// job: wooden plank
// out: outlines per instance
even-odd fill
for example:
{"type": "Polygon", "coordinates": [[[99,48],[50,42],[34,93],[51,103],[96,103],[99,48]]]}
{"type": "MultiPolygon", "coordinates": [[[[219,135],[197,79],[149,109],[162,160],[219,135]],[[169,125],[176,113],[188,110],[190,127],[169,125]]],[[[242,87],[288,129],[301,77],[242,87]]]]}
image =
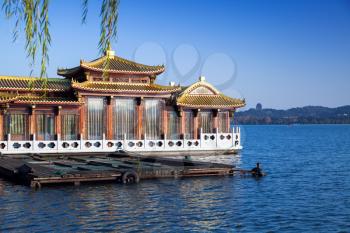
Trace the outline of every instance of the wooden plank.
{"type": "Polygon", "coordinates": [[[40,187],[41,184],[70,183],[78,184],[81,182],[95,181],[116,180],[126,171],[135,170],[141,179],[181,177],[218,176],[232,175],[241,171],[240,169],[236,169],[231,165],[216,164],[205,162],[197,162],[186,160],[164,158],[146,157],[122,157],[122,158],[103,156],[84,156],[80,155],[67,158],[42,157],[40,161],[25,159],[17,159],[5,157],[0,158],[0,174],[15,178],[17,169],[25,163],[32,168],[34,172],[27,174],[22,174],[21,179],[35,187],[40,187]]]}

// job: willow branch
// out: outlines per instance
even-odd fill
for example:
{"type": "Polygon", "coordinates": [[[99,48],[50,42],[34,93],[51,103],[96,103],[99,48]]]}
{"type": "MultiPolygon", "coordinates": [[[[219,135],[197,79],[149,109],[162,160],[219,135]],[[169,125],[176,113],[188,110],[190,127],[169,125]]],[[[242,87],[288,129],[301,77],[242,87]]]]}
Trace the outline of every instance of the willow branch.
{"type": "Polygon", "coordinates": [[[82,24],[85,24],[86,22],[88,10],[88,0],[82,0],[82,24]]]}

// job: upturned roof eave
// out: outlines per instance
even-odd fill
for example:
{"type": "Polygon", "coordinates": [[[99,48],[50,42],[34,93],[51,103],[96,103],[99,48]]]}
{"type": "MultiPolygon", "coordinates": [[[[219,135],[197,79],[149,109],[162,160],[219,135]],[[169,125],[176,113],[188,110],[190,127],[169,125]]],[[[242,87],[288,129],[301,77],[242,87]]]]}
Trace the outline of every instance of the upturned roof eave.
{"type": "Polygon", "coordinates": [[[170,95],[178,91],[176,90],[140,90],[122,89],[118,90],[112,89],[91,88],[86,87],[74,86],[73,85],[73,89],[81,91],[93,92],[98,93],[106,93],[123,94],[127,93],[138,94],[168,94],[170,95]]]}
{"type": "Polygon", "coordinates": [[[17,104],[34,104],[53,105],[81,105],[85,102],[80,101],[70,100],[54,100],[54,97],[53,100],[42,100],[38,98],[39,99],[23,99],[23,97],[21,96],[16,96],[16,97],[9,99],[5,100],[1,100],[0,103],[5,104],[12,104],[10,103],[17,104]]]}
{"type": "Polygon", "coordinates": [[[54,105],[65,105],[78,106],[84,104],[84,102],[76,101],[56,101],[34,100],[16,100],[12,102],[16,104],[31,104],[54,105]]]}
{"type": "Polygon", "coordinates": [[[192,109],[233,109],[240,108],[245,106],[245,104],[229,105],[195,105],[191,104],[179,103],[177,102],[176,104],[177,106],[192,109]]]}
{"type": "Polygon", "coordinates": [[[71,76],[77,74],[81,71],[82,71],[81,65],[76,67],[64,69],[58,69],[57,71],[57,75],[59,75],[67,78],[71,78],[71,76]]]}
{"type": "Polygon", "coordinates": [[[158,75],[164,72],[165,71],[165,67],[157,69],[159,70],[149,71],[144,71],[126,70],[120,70],[108,69],[104,69],[92,67],[88,65],[83,64],[82,63],[81,68],[92,71],[99,72],[103,73],[103,72],[115,74],[127,74],[144,75],[158,75]]]}
{"type": "Polygon", "coordinates": [[[65,92],[69,91],[70,88],[64,89],[51,89],[47,88],[45,89],[33,88],[27,87],[29,88],[23,88],[7,87],[0,87],[0,91],[21,91],[26,92],[24,91],[41,92],[48,92],[46,91],[55,92],[65,92]]]}
{"type": "Polygon", "coordinates": [[[70,69],[61,69],[57,71],[57,74],[64,77],[69,78],[73,78],[71,77],[81,72],[91,71],[103,73],[105,72],[113,74],[125,74],[144,75],[158,75],[164,72],[165,70],[165,68],[160,68],[159,70],[153,71],[138,71],[118,70],[106,70],[98,68],[91,67],[86,65],[81,65],[81,66],[70,69]]]}
{"type": "Polygon", "coordinates": [[[80,62],[79,66],[71,68],[63,69],[59,69],[57,70],[57,74],[65,77],[70,77],[82,71],[84,72],[86,71],[105,72],[113,74],[124,74],[147,75],[158,75],[164,72],[166,70],[165,69],[164,65],[152,66],[139,63],[125,59],[120,57],[114,56],[109,59],[114,59],[121,63],[128,64],[132,66],[137,66],[147,70],[134,70],[131,68],[130,70],[118,69],[106,69],[98,67],[94,67],[96,66],[100,66],[102,62],[108,58],[105,56],[103,56],[101,57],[89,62],[81,61],[80,62]]]}
{"type": "Polygon", "coordinates": [[[0,91],[24,91],[43,92],[47,91],[54,92],[64,92],[69,91],[71,87],[70,82],[64,79],[60,78],[48,78],[46,84],[46,86],[44,81],[36,77],[9,76],[0,76],[0,91]],[[46,88],[41,88],[44,87],[46,88]]]}
{"type": "Polygon", "coordinates": [[[226,96],[220,93],[221,94],[213,95],[194,95],[184,94],[177,98],[176,103],[178,106],[196,109],[233,109],[240,108],[245,106],[245,100],[237,99],[226,96]],[[212,98],[212,100],[208,99],[203,99],[191,100],[191,98],[209,98],[207,97],[212,98]],[[215,101],[216,103],[212,102],[215,101]],[[192,102],[195,101],[195,103],[192,102]],[[219,103],[222,102],[222,104],[219,103]]]}

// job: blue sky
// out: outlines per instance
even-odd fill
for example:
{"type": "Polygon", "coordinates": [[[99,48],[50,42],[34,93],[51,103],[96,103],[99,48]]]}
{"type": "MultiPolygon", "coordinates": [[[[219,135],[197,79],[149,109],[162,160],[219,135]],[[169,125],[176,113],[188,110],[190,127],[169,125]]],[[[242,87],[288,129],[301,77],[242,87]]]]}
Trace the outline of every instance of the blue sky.
{"type": "MultiPolygon", "coordinates": [[[[201,74],[205,75],[207,80],[218,87],[224,94],[247,99],[247,108],[255,106],[257,102],[261,102],[263,107],[284,108],[308,105],[320,105],[332,107],[349,104],[350,96],[350,1],[342,0],[235,0],[219,1],[175,0],[171,1],[157,0],[138,1],[134,0],[122,0],[119,9],[118,38],[113,44],[113,48],[119,56],[149,64],[165,64],[167,69],[166,73],[158,77],[158,82],[164,84],[173,81],[186,85],[195,82],[201,74]]],[[[48,71],[49,77],[56,77],[57,67],[72,67],[79,64],[80,59],[91,60],[98,57],[99,20],[100,1],[89,1],[89,11],[86,25],[81,25],[81,1],[50,1],[50,14],[52,41],[50,51],[50,65],[48,71]]],[[[0,75],[28,75],[30,71],[25,54],[23,34],[16,43],[12,43],[12,30],[14,22],[7,21],[2,12],[0,23],[0,75]]],[[[38,74],[39,65],[34,73],[38,74]]]]}

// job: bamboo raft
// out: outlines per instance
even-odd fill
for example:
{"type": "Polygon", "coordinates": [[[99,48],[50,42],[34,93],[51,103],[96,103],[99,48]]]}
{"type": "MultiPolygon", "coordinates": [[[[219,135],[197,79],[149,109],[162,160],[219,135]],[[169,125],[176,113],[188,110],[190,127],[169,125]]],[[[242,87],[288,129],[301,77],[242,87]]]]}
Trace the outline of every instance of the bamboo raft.
{"type": "Polygon", "coordinates": [[[242,174],[251,174],[251,171],[240,170],[231,165],[203,162],[197,162],[186,159],[176,159],[153,157],[124,156],[113,154],[94,154],[76,154],[56,156],[51,156],[43,154],[37,155],[20,156],[19,158],[2,156],[0,159],[0,176],[21,184],[27,185],[33,188],[40,188],[44,185],[55,184],[70,184],[79,185],[83,182],[96,182],[109,181],[123,183],[137,183],[141,180],[148,179],[177,178],[207,176],[232,176],[237,173],[242,174]]]}

